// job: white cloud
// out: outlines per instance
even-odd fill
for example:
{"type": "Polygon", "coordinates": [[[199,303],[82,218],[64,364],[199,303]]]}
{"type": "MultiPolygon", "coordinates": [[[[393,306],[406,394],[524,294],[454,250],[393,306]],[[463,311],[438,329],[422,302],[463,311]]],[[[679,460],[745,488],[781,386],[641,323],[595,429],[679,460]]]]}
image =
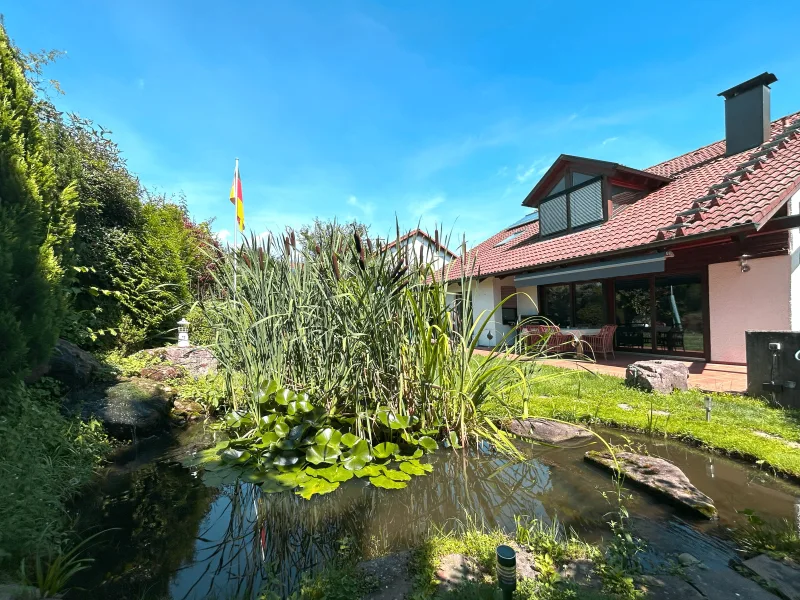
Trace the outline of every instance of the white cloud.
{"type": "Polygon", "coordinates": [[[350,195],[347,200],[347,204],[356,208],[362,212],[366,217],[372,217],[374,210],[374,205],[370,203],[364,203],[359,201],[356,196],[350,195]]]}
{"type": "Polygon", "coordinates": [[[220,229],[216,234],[216,238],[217,238],[219,242],[224,243],[231,237],[231,233],[229,230],[225,229],[220,229]]]}
{"type": "Polygon", "coordinates": [[[606,146],[604,145],[610,144],[614,142],[620,138],[617,137],[610,137],[603,140],[601,145],[606,146]]]}

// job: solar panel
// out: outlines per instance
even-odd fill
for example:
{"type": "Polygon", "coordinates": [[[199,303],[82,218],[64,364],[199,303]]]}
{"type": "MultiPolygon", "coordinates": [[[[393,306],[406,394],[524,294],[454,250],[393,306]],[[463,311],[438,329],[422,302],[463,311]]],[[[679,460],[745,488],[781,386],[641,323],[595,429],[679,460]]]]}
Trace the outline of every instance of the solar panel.
{"type": "Polygon", "coordinates": [[[506,229],[511,229],[536,221],[538,218],[538,210],[535,210],[510,226],[506,229]]]}
{"type": "Polygon", "coordinates": [[[511,241],[520,236],[524,232],[515,232],[505,238],[501,241],[497,243],[496,243],[494,247],[497,247],[505,244],[511,241]]]}

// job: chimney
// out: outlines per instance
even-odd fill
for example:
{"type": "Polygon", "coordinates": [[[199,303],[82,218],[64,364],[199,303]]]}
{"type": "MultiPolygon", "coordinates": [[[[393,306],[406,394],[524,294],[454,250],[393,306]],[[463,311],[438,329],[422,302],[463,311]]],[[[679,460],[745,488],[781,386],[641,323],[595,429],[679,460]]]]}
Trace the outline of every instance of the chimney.
{"type": "Polygon", "coordinates": [[[766,72],[720,93],[725,99],[726,155],[733,155],[753,148],[762,144],[770,138],[770,90],[769,85],[777,81],[777,77],[771,73],[766,72]]]}

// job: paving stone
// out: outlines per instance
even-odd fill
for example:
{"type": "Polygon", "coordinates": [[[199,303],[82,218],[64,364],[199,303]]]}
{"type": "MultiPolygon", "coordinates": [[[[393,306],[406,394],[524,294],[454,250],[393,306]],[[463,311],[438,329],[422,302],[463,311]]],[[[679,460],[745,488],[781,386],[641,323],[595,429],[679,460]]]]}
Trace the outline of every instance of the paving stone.
{"type": "Polygon", "coordinates": [[[462,583],[469,582],[480,581],[482,577],[482,572],[478,563],[470,557],[460,554],[451,554],[441,557],[439,568],[436,573],[436,577],[440,583],[440,591],[445,593],[454,590],[462,583]]]}
{"type": "Polygon", "coordinates": [[[647,600],[705,600],[705,598],[700,592],[684,579],[675,575],[664,575],[652,576],[642,576],[641,584],[646,594],[647,600]]]}
{"type": "Polygon", "coordinates": [[[411,553],[406,551],[388,555],[359,563],[358,567],[364,574],[376,579],[379,588],[367,595],[363,600],[404,600],[412,590],[412,582],[408,570],[408,564],[411,553]]]}
{"type": "Polygon", "coordinates": [[[709,600],[776,600],[776,596],[766,590],[754,581],[743,576],[732,569],[704,569],[698,566],[686,568],[686,574],[693,587],[709,600]]]}
{"type": "Polygon", "coordinates": [[[790,600],[800,600],[800,568],[795,567],[785,562],[781,562],[762,554],[743,562],[746,567],[758,575],[772,587],[780,591],[784,596],[790,600]]]}

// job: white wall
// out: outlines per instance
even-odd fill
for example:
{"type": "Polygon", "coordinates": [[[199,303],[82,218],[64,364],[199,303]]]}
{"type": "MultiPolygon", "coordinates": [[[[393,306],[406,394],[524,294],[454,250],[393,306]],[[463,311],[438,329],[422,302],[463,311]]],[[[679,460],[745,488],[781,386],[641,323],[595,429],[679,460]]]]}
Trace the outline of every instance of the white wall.
{"type": "Polygon", "coordinates": [[[520,317],[524,315],[527,316],[539,314],[538,305],[538,292],[536,286],[527,286],[525,287],[517,287],[517,294],[518,314],[520,317]]]}
{"type": "Polygon", "coordinates": [[[745,331],[750,329],[769,330],[785,330],[790,328],[790,268],[792,257],[785,255],[749,260],[750,271],[742,274],[739,261],[709,265],[709,297],[711,360],[721,362],[746,363],[745,331]]]}
{"type": "MultiPolygon", "coordinates": [[[[790,229],[790,250],[791,262],[790,267],[791,271],[790,280],[790,328],[793,330],[800,330],[800,228],[790,229]]],[[[789,215],[796,215],[800,214],[800,192],[798,192],[789,200],[788,207],[789,215]]]]}
{"type": "MultiPolygon", "coordinates": [[[[481,281],[472,281],[472,287],[473,317],[476,321],[482,323],[500,300],[499,291],[495,278],[489,278],[481,281]]],[[[498,340],[498,333],[502,338],[501,327],[501,319],[499,313],[496,313],[489,321],[486,327],[480,332],[479,341],[479,345],[488,346],[494,346],[498,340]],[[489,339],[489,332],[493,339],[489,339]]]]}
{"type": "MultiPolygon", "coordinates": [[[[408,238],[400,242],[400,246],[405,249],[407,259],[410,264],[414,264],[419,260],[420,252],[420,248],[423,248],[423,256],[426,261],[430,262],[434,269],[440,269],[452,259],[452,256],[440,248],[436,248],[434,244],[424,237],[416,234],[413,238],[408,238]]],[[[389,249],[394,254],[397,250],[397,246],[393,246],[389,249]]]]}

